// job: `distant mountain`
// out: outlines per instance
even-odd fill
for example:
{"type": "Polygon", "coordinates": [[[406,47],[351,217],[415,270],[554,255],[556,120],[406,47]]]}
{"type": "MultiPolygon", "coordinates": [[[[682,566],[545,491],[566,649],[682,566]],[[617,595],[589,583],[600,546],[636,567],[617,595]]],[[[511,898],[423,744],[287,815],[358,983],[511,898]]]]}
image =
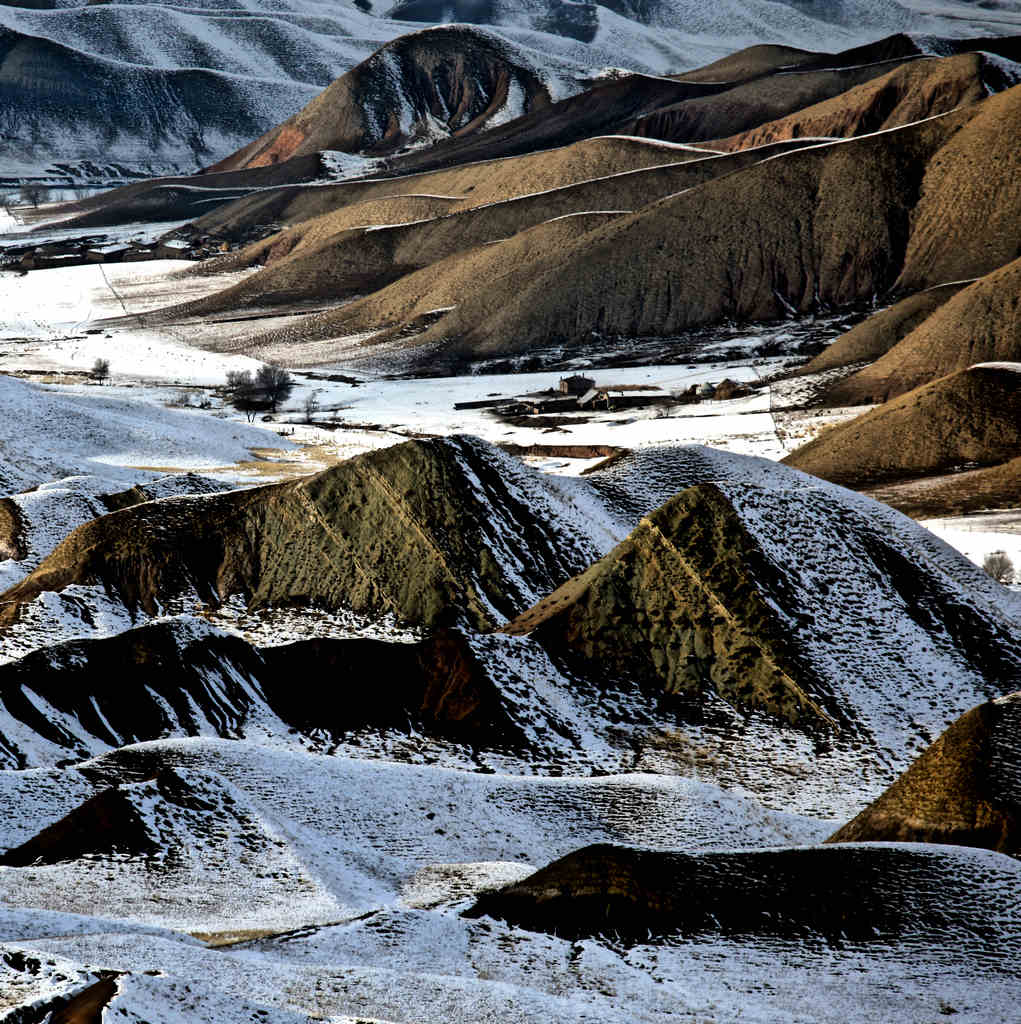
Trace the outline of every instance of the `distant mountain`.
{"type": "Polygon", "coordinates": [[[897,3],[878,6],[859,0],[830,4],[728,2],[710,9],[691,0],[650,3],[573,4],[554,0],[541,4],[506,2],[440,5],[430,0],[411,0],[387,6],[369,0],[324,7],[312,1],[164,5],[127,2],[95,5],[44,3],[0,6],[0,101],[5,151],[0,180],[11,182],[27,176],[114,181],[123,176],[179,173],[216,162],[293,115],[330,83],[416,24],[472,22],[483,36],[526,54],[535,74],[560,98],[581,88],[581,80],[610,65],[657,74],[689,70],[747,45],[782,41],[797,48],[838,50],[902,31],[960,38],[1018,29],[1021,14],[1014,1],[999,5],[994,15],[965,2],[946,3],[937,15],[897,3]]]}

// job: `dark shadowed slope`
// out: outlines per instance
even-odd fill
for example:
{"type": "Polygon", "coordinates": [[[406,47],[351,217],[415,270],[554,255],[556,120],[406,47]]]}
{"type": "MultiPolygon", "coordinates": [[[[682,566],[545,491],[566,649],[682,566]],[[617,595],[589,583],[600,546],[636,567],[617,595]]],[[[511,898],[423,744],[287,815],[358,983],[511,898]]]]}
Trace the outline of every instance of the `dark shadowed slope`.
{"type": "Polygon", "coordinates": [[[157,174],[173,169],[201,166],[229,146],[252,137],[284,110],[315,95],[315,86],[283,81],[260,82],[212,70],[146,67],[98,56],[0,26],[0,107],[3,111],[4,161],[0,175],[17,175],[22,168],[31,171],[56,163],[80,173],[83,164],[91,163],[98,174],[116,179],[124,173],[157,174]]]}
{"type": "Polygon", "coordinates": [[[769,938],[843,944],[931,943],[963,951],[983,949],[986,941],[1003,942],[1015,950],[1019,942],[1011,920],[1018,908],[1017,881],[1021,870],[1012,859],[995,854],[942,850],[825,847],[768,851],[689,854],[598,845],[573,852],[518,883],[481,897],[466,915],[493,917],[524,928],[574,938],[613,933],[646,943],[651,935],[702,936],[712,935],[750,942],[769,938]]]}
{"type": "Polygon", "coordinates": [[[826,841],[833,843],[886,841],[937,843],[983,847],[1014,855],[1021,853],[1021,696],[1014,694],[976,707],[953,724],[886,792],[826,841]]]}

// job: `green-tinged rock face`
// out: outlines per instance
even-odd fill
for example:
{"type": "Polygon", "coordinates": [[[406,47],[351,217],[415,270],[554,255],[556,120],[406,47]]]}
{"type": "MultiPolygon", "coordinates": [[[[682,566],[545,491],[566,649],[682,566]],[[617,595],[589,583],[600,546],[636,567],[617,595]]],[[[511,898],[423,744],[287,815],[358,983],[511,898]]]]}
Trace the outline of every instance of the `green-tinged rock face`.
{"type": "Polygon", "coordinates": [[[73,532],[29,577],[3,595],[0,624],[13,622],[22,606],[44,591],[59,591],[74,583],[101,584],[134,611],[140,608],[152,615],[172,598],[196,594],[199,601],[217,604],[231,595],[243,595],[253,608],[292,604],[310,604],[374,615],[392,614],[399,620],[429,627],[459,621],[484,630],[517,613],[590,562],[596,553],[530,505],[530,498],[516,488],[525,474],[513,461],[478,443],[455,440],[412,442],[357,458],[302,481],[193,499],[149,503],[102,517],[73,532]]]}
{"type": "Polygon", "coordinates": [[[549,649],[583,657],[609,675],[658,681],[668,693],[694,694],[712,690],[734,705],[765,710],[792,722],[829,720],[798,684],[799,673],[776,614],[760,593],[757,582],[771,571],[728,500],[714,484],[704,484],[686,490],[643,521],[635,531],[610,554],[505,628],[515,634],[534,632],[534,638],[549,649]]]}

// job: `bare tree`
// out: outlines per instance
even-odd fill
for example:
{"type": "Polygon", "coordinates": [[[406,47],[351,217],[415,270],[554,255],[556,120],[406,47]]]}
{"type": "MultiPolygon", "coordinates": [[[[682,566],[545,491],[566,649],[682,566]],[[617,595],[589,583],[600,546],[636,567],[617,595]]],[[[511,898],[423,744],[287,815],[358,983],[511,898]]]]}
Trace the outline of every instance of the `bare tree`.
{"type": "Polygon", "coordinates": [[[20,197],[22,202],[29,203],[35,208],[49,199],[50,195],[50,189],[43,185],[38,183],[25,183],[20,190],[20,197]]]}
{"type": "Polygon", "coordinates": [[[306,395],[303,404],[305,415],[305,419],[307,423],[312,423],[315,415],[320,411],[319,390],[313,390],[306,395]]]}
{"type": "Polygon", "coordinates": [[[94,363],[91,372],[91,376],[101,384],[110,376],[110,365],[109,360],[101,358],[97,358],[94,363]]]}
{"type": "Polygon", "coordinates": [[[1003,550],[990,552],[983,560],[983,568],[994,580],[1005,585],[1012,583],[1015,577],[1015,571],[1013,563],[1007,554],[1003,550]]]}
{"type": "Polygon", "coordinates": [[[296,384],[294,380],[288,372],[282,368],[267,363],[258,370],[255,379],[256,388],[266,401],[271,411],[275,413],[279,405],[288,399],[296,384]]]}
{"type": "Polygon", "coordinates": [[[266,403],[262,400],[255,382],[250,371],[231,371],[227,372],[225,390],[227,399],[235,409],[246,414],[247,421],[252,423],[257,412],[266,407],[266,403]]]}

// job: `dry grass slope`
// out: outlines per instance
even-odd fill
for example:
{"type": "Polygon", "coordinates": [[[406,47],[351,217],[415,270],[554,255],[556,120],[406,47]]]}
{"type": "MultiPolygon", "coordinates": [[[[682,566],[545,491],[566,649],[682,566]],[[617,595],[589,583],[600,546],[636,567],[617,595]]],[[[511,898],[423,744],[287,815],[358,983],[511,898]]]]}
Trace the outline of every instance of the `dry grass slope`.
{"type": "Polygon", "coordinates": [[[1017,765],[1021,739],[1021,697],[1015,695],[974,708],[952,725],[886,792],[826,841],[830,843],[886,841],[890,842],[939,843],[983,847],[1011,855],[1021,854],[1021,788],[1017,765]]]}
{"type": "Polygon", "coordinates": [[[933,287],[906,297],[892,306],[873,315],[837,339],[802,369],[799,373],[810,374],[863,362],[872,362],[884,355],[967,284],[961,283],[933,287]]]}
{"type": "Polygon", "coordinates": [[[822,102],[807,106],[785,117],[710,143],[713,147],[730,151],[798,137],[848,138],[910,123],[979,101],[988,94],[982,76],[988,60],[980,54],[964,54],[944,59],[928,58],[909,62],[822,102]]]}
{"type": "MultiPolygon", "coordinates": [[[[887,400],[922,384],[982,362],[1021,362],[1021,258],[964,287],[957,286],[947,302],[938,306],[881,359],[839,384],[828,399],[850,403],[887,400]]],[[[924,291],[918,298],[934,294],[924,291]]],[[[868,328],[868,321],[857,330],[868,328]]]]}
{"type": "Polygon", "coordinates": [[[996,465],[1015,458],[1021,445],[1021,373],[1006,369],[977,367],[962,371],[906,393],[853,420],[832,427],[782,460],[788,465],[846,486],[861,487],[882,482],[945,472],[965,464],[996,465]]]}

